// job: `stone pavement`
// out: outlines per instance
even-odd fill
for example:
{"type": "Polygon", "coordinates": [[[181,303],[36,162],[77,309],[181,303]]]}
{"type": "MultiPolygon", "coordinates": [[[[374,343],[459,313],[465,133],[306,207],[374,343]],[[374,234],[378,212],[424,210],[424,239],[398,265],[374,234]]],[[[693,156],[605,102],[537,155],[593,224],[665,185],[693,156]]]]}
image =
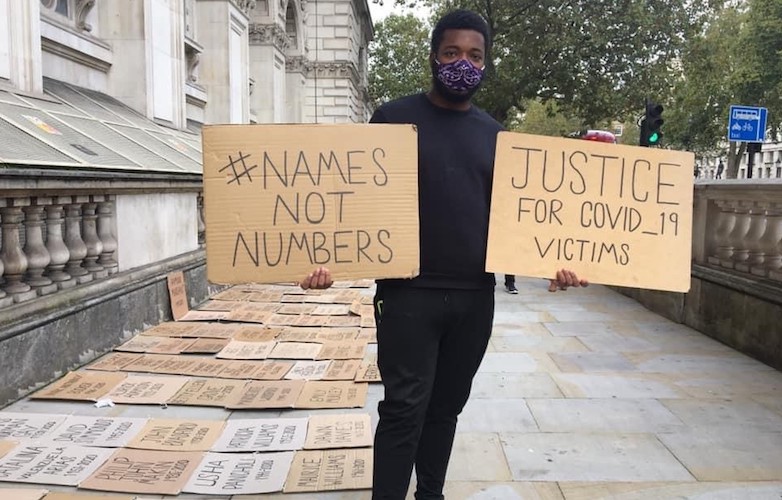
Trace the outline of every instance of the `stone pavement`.
{"type": "MultiPolygon", "coordinates": [[[[543,280],[519,279],[519,295],[509,296],[498,284],[494,334],[488,352],[476,378],[470,400],[460,420],[446,488],[448,500],[585,499],[666,499],[670,498],[782,500],[782,374],[691,329],[666,320],[616,292],[601,286],[548,294],[543,280]]],[[[220,408],[119,406],[111,409],[111,416],[226,418],[227,412],[220,408]]],[[[92,405],[22,400],[5,411],[95,414],[92,405]]],[[[368,491],[294,495],[241,496],[235,499],[369,499],[368,491]]],[[[227,418],[307,414],[301,411],[236,412],[227,418]]],[[[376,406],[382,395],[382,386],[371,385],[366,410],[372,413],[376,423],[376,406]]],[[[210,499],[215,497],[180,495],[178,499],[210,499]]],[[[51,490],[69,490],[47,486],[51,490]]]]}

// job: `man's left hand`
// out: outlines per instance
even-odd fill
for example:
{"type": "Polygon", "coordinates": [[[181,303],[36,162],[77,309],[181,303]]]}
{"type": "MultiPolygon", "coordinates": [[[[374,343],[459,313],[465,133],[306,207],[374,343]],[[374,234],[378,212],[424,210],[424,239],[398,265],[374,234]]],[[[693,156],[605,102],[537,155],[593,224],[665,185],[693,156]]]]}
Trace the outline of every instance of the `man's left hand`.
{"type": "Polygon", "coordinates": [[[569,287],[586,287],[590,284],[587,280],[579,279],[575,272],[565,269],[557,271],[555,279],[550,279],[549,292],[555,292],[559,290],[565,290],[569,287]]]}

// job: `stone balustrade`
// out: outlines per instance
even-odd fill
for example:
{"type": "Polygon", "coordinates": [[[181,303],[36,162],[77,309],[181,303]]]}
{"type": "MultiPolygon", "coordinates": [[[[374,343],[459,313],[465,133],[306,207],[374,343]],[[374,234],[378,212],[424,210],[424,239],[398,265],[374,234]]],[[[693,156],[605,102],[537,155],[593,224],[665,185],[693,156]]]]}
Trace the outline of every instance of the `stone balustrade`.
{"type": "Polygon", "coordinates": [[[736,180],[730,181],[696,183],[695,191],[693,242],[693,259],[695,263],[708,265],[728,271],[782,283],[782,181],[736,180]]]}
{"type": "MultiPolygon", "coordinates": [[[[71,195],[33,196],[0,196],[0,309],[96,280],[106,278],[118,272],[116,253],[121,245],[138,245],[144,242],[119,242],[115,236],[116,218],[115,205],[116,195],[104,193],[80,193],[71,195]]],[[[203,247],[205,228],[203,214],[203,196],[199,194],[197,203],[198,241],[203,247]]]]}

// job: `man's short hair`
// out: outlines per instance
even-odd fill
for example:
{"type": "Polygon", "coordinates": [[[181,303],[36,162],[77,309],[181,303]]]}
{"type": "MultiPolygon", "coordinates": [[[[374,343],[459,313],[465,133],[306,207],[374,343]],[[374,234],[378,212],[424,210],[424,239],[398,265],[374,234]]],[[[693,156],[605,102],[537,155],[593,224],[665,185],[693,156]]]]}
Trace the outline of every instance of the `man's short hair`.
{"type": "Polygon", "coordinates": [[[431,48],[432,52],[437,53],[442,41],[445,30],[452,29],[465,29],[477,31],[483,35],[485,43],[485,55],[488,55],[491,44],[491,40],[487,23],[480,15],[472,11],[463,9],[460,9],[449,12],[440,18],[433,30],[431,40],[431,48]]]}

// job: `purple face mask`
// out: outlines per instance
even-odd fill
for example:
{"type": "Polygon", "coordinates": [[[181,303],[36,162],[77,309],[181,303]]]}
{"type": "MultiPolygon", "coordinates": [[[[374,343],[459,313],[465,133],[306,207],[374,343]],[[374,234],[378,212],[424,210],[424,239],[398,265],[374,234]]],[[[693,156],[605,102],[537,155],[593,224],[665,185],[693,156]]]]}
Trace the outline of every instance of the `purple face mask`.
{"type": "Polygon", "coordinates": [[[479,86],[483,77],[484,72],[482,68],[477,68],[465,58],[451,63],[442,64],[435,60],[437,65],[436,76],[439,81],[447,88],[453,91],[460,92],[464,92],[472,90],[479,86]]]}

